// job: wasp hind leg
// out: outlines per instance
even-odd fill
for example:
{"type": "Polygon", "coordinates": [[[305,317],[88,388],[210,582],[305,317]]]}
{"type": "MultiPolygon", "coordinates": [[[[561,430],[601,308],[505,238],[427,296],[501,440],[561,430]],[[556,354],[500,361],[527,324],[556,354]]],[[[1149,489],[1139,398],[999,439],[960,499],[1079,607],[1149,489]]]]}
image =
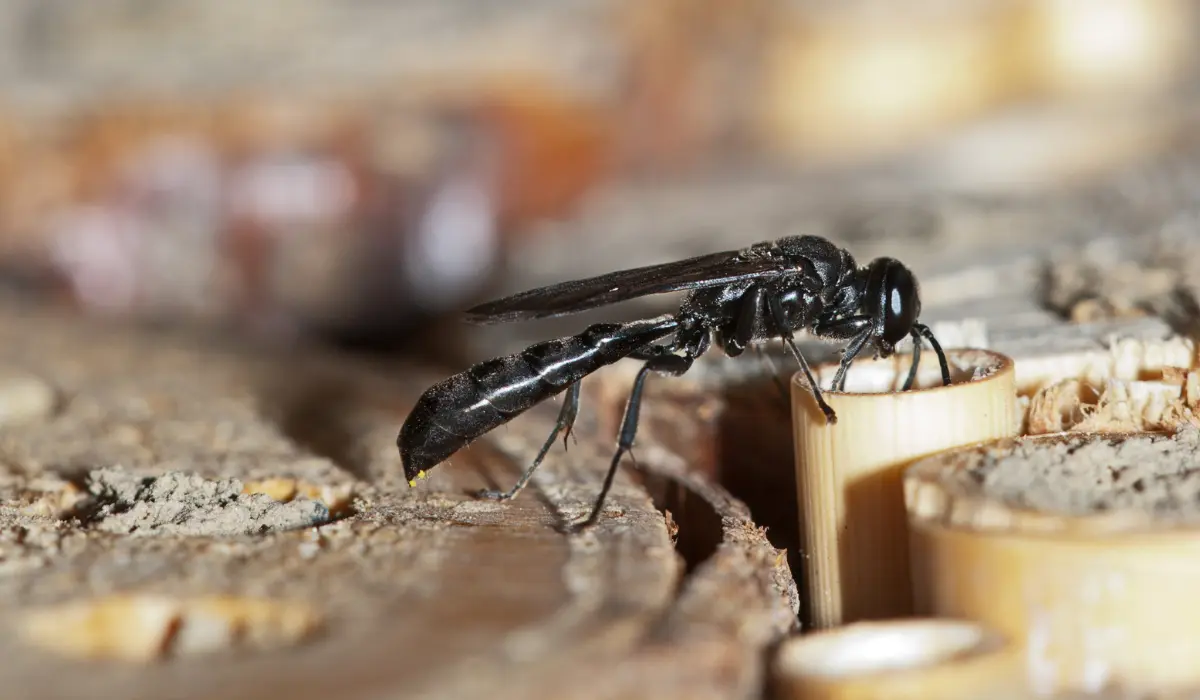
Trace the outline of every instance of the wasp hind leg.
{"type": "Polygon", "coordinates": [[[500,501],[511,500],[527,485],[534,472],[539,467],[561,432],[564,440],[564,450],[566,446],[566,441],[571,432],[578,414],[581,382],[576,381],[568,389],[554,428],[529,467],[522,474],[512,488],[506,491],[494,490],[482,490],[477,493],[477,497],[500,501]]]}
{"type": "Polygon", "coordinates": [[[618,437],[618,448],[612,459],[599,495],[588,518],[578,526],[579,531],[591,527],[598,521],[622,458],[631,451],[636,435],[640,412],[640,406],[646,377],[651,371],[673,376],[680,376],[690,369],[694,361],[694,353],[683,355],[668,354],[664,350],[663,354],[643,354],[638,358],[648,357],[636,376],[621,425],[618,437]]]}

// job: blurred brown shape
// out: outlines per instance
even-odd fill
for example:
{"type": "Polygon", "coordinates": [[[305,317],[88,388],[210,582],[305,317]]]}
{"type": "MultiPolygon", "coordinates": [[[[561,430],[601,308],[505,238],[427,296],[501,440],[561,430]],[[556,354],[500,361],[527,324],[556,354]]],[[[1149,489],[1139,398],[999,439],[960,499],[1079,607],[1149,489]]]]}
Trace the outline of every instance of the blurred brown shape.
{"type": "Polygon", "coordinates": [[[397,332],[485,295],[513,238],[562,228],[537,224],[568,217],[607,181],[647,171],[695,172],[748,165],[817,170],[884,163],[897,156],[926,155],[925,174],[950,173],[949,181],[992,167],[982,182],[1050,182],[1064,172],[1084,176],[1162,144],[1178,125],[1193,61],[1194,8],[1183,0],[995,0],[826,3],[819,0],[584,0],[568,6],[518,2],[487,16],[431,6],[424,20],[383,4],[353,13],[333,5],[272,22],[260,15],[224,53],[222,24],[246,19],[233,7],[195,6],[194,28],[183,10],[156,15],[163,31],[122,19],[119,3],[101,1],[85,16],[50,7],[32,30],[57,49],[49,80],[65,99],[48,108],[17,99],[0,111],[0,267],[52,270],[81,306],[113,313],[248,320],[251,326],[292,332],[310,325],[368,327],[378,318],[397,332]],[[109,91],[77,96],[72,81],[158,46],[165,36],[191,46],[197,65],[175,62],[158,67],[180,78],[171,90],[150,89],[157,74],[134,61],[109,91]],[[248,78],[235,69],[250,56],[289,75],[287,84],[248,78]],[[95,52],[111,31],[120,36],[126,59],[95,52]],[[346,70],[358,54],[371,56],[358,72],[346,70]],[[371,23],[382,16],[397,24],[387,33],[371,23]]]}
{"type": "Polygon", "coordinates": [[[756,0],[746,3],[671,0],[658,3],[621,3],[620,42],[628,47],[625,91],[620,94],[622,138],[628,161],[641,167],[695,165],[717,156],[760,159],[805,167],[863,163],[920,148],[969,123],[1034,100],[1056,102],[1161,98],[1186,78],[1193,59],[1188,39],[1196,35],[1194,8],[1181,0],[1099,0],[1093,3],[1064,0],[971,0],[957,4],[926,0],[887,4],[868,0],[837,4],[806,0],[756,0]]]}
{"type": "Polygon", "coordinates": [[[504,236],[518,234],[540,219],[563,216],[608,171],[613,149],[611,124],[601,108],[533,79],[512,79],[484,86],[429,91],[395,106],[380,98],[236,93],[205,101],[123,100],[70,112],[42,135],[17,122],[0,124],[0,213],[5,235],[2,255],[37,254],[58,272],[70,294],[86,309],[160,317],[200,315],[244,319],[253,327],[290,335],[306,326],[331,327],[369,323],[371,313],[392,316],[384,325],[405,325],[399,320],[457,307],[487,284],[504,236]]]}
{"type": "Polygon", "coordinates": [[[728,0],[668,0],[652,3],[624,0],[618,5],[618,39],[627,53],[624,84],[616,98],[620,109],[621,142],[626,163],[638,169],[653,168],[677,169],[701,164],[717,155],[730,155],[747,144],[750,114],[762,86],[763,45],[771,21],[778,16],[779,3],[771,0],[732,2],[728,0]]]}
{"type": "Polygon", "coordinates": [[[530,223],[567,214],[583,195],[609,175],[613,154],[613,126],[608,110],[576,100],[545,85],[528,84],[518,81],[506,88],[492,91],[478,99],[475,115],[480,127],[493,142],[496,162],[495,182],[498,220],[505,231],[517,234],[530,223]]]}

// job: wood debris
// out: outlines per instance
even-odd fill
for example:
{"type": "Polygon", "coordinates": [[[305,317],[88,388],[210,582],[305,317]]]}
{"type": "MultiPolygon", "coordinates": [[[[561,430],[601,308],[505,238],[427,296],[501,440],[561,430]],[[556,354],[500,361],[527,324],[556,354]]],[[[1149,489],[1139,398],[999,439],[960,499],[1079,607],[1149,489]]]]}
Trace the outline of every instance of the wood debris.
{"type": "Polygon", "coordinates": [[[95,599],[70,602],[29,612],[20,620],[19,633],[29,643],[65,656],[84,659],[104,659],[134,662],[149,662],[172,656],[204,654],[237,648],[265,649],[296,644],[312,636],[321,626],[322,616],[308,604],[229,596],[218,596],[183,599],[154,595],[119,595],[95,599]]]}

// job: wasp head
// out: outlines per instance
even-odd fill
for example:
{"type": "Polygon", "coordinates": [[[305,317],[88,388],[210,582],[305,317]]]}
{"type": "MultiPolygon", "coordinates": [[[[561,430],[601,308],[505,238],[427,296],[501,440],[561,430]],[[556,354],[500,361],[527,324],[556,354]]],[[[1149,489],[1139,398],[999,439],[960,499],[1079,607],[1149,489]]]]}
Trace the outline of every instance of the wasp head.
{"type": "Polygon", "coordinates": [[[866,311],[876,322],[876,340],[881,356],[887,357],[894,352],[896,344],[912,333],[921,309],[918,283],[911,271],[899,261],[891,258],[878,258],[869,264],[864,299],[866,311]]]}

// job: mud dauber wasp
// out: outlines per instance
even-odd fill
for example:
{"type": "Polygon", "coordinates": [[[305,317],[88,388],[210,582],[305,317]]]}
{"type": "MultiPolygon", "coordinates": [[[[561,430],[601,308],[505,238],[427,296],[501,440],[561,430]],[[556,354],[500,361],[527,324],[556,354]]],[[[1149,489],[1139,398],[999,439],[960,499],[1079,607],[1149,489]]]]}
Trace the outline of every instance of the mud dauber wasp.
{"type": "Polygon", "coordinates": [[[644,382],[650,371],[679,377],[714,343],[733,358],[757,341],[782,338],[801,368],[817,402],[830,424],[837,421],[793,336],[796,330],[847,343],[831,386],[834,391],[844,390],[847,369],[870,342],[879,357],[891,356],[897,343],[910,335],[914,340],[913,363],[902,390],[910,390],[917,374],[922,338],[937,352],[944,385],[952,382],[945,354],[929,328],[917,321],[921,307],[917,280],[900,261],[885,256],[859,268],[849,252],[818,236],[792,236],[735,250],[546,286],[478,306],[467,311],[468,321],[487,324],[561,316],[648,295],[691,290],[676,313],[632,322],[593,324],[577,335],[537,343],[518,353],[482,362],[427,389],[402,425],[397,443],[410,487],[429,470],[478,437],[507,422],[549,397],[567,392],[554,429],[531,464],[509,491],[482,491],[480,497],[510,500],[524,487],[558,437],[569,435],[578,411],[582,378],[625,357],[641,361],[621,425],[617,446],[595,506],[582,527],[593,525],[599,516],[622,457],[631,449],[635,438],[644,382]]]}

